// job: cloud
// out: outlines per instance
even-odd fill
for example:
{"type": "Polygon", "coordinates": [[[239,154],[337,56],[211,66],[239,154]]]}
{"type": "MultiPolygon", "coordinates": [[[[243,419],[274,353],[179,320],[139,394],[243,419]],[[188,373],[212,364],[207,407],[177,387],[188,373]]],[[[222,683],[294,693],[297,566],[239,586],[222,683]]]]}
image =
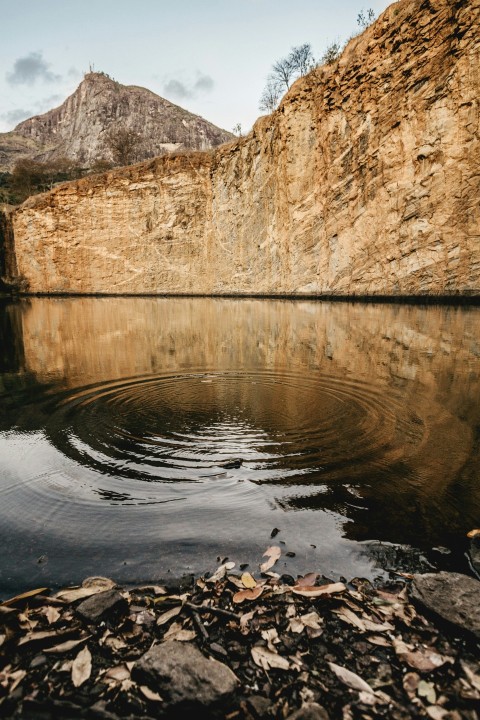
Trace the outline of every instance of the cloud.
{"type": "Polygon", "coordinates": [[[163,91],[168,97],[180,100],[191,99],[196,97],[200,94],[211,91],[214,86],[214,81],[209,75],[198,73],[195,81],[185,82],[176,78],[168,80],[163,86],[163,91]]]}
{"type": "Polygon", "coordinates": [[[61,76],[53,73],[49,70],[50,64],[43,59],[41,52],[33,52],[28,55],[17,59],[14,64],[13,71],[6,73],[7,82],[11,85],[32,85],[39,81],[50,83],[62,80],[61,76]]]}
{"type": "Polygon", "coordinates": [[[2,113],[1,118],[10,126],[16,126],[20,122],[32,116],[34,113],[32,110],[20,109],[21,108],[2,113]]]}

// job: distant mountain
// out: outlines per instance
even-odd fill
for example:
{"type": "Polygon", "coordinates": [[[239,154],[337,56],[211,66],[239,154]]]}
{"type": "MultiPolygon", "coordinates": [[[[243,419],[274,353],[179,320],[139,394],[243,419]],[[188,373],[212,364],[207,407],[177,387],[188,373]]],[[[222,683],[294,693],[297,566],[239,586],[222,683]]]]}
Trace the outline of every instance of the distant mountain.
{"type": "Polygon", "coordinates": [[[67,157],[87,167],[100,158],[108,158],[107,136],[111,129],[119,127],[134,131],[142,137],[135,160],[138,161],[173,151],[185,149],[205,150],[231,140],[233,135],[142,87],[122,85],[103,73],[92,72],[86,75],[76,90],[60,107],[21,122],[12,132],[0,133],[0,171],[11,170],[17,160],[26,158],[44,161],[67,157]]]}

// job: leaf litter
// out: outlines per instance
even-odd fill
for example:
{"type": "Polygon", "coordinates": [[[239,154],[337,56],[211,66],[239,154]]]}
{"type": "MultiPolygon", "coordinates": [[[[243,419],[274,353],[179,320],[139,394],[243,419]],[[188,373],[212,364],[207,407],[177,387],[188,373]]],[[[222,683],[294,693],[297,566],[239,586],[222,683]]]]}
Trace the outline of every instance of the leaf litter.
{"type": "Polygon", "coordinates": [[[225,559],[214,572],[192,582],[190,588],[147,585],[120,591],[127,606],[119,613],[107,612],[95,622],[85,620],[76,609],[86,599],[116,589],[114,581],[104,578],[89,578],[80,587],[68,588],[50,596],[47,587],[29,591],[0,604],[0,717],[5,718],[82,716],[96,718],[179,717],[177,710],[170,710],[158,688],[135,680],[135,664],[152,647],[168,641],[194,645],[206,656],[228,665],[240,682],[236,697],[218,711],[225,720],[285,720],[305,703],[321,705],[332,719],[356,720],[380,717],[395,720],[420,717],[444,720],[476,719],[480,698],[480,669],[478,648],[415,612],[408,593],[410,579],[393,572],[391,580],[378,587],[357,578],[350,583],[334,582],[314,572],[293,579],[270,571],[281,557],[281,547],[272,546],[266,549],[259,573],[234,572],[235,564],[225,559]]]}

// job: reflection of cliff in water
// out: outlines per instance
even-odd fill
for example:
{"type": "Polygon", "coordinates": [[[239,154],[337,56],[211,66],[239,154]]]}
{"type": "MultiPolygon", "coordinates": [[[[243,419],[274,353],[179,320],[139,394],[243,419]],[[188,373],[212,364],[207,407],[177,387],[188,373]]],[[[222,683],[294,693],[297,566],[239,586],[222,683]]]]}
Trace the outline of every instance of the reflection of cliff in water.
{"type": "MultiPolygon", "coordinates": [[[[227,426],[239,435],[248,427],[257,445],[244,444],[246,481],[279,485],[278,502],[285,510],[326,510],[345,518],[344,533],[353,540],[379,539],[395,542],[449,544],[473,526],[480,511],[480,490],[478,482],[480,407],[479,400],[480,312],[475,308],[430,307],[249,300],[84,298],[36,300],[20,305],[22,324],[1,320],[25,355],[20,364],[48,389],[43,400],[51,402],[60,393],[78,411],[73,399],[87,386],[99,384],[82,408],[92,450],[106,452],[100,427],[106,426],[113,411],[123,427],[115,448],[107,448],[114,460],[134,449],[139,436],[144,444],[164,439],[166,417],[170,433],[195,432],[227,426]],[[143,386],[136,378],[159,377],[157,384],[143,386]],[[275,473],[268,473],[274,463],[267,456],[273,446],[275,473]],[[118,379],[121,392],[111,386],[118,379]]],[[[27,405],[12,410],[12,425],[21,419],[25,427],[30,410],[40,426],[48,415],[30,396],[27,405]]]]}

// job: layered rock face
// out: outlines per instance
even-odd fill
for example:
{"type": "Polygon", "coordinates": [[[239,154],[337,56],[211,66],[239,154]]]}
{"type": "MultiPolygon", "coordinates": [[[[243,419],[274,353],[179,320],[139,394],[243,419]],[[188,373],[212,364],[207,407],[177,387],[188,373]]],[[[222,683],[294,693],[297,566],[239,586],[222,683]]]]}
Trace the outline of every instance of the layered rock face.
{"type": "Polygon", "coordinates": [[[221,147],[213,153],[158,160],[60,187],[47,195],[31,199],[17,210],[13,219],[18,270],[32,292],[365,295],[407,295],[480,294],[480,150],[479,127],[480,67],[480,0],[402,0],[388,8],[366,32],[351,41],[338,62],[297,81],[274,114],[260,119],[247,137],[221,147]]]}
{"type": "Polygon", "coordinates": [[[206,150],[232,139],[233,135],[144,88],[133,86],[124,86],[102,73],[91,73],[86,75],[75,92],[59,107],[41,115],[35,116],[20,123],[12,133],[0,134],[0,169],[10,169],[19,158],[26,157],[44,160],[67,157],[88,167],[95,159],[109,156],[108,144],[106,137],[110,128],[121,127],[134,131],[141,136],[142,141],[138,148],[137,159],[151,158],[167,152],[189,149],[206,150]]]}

